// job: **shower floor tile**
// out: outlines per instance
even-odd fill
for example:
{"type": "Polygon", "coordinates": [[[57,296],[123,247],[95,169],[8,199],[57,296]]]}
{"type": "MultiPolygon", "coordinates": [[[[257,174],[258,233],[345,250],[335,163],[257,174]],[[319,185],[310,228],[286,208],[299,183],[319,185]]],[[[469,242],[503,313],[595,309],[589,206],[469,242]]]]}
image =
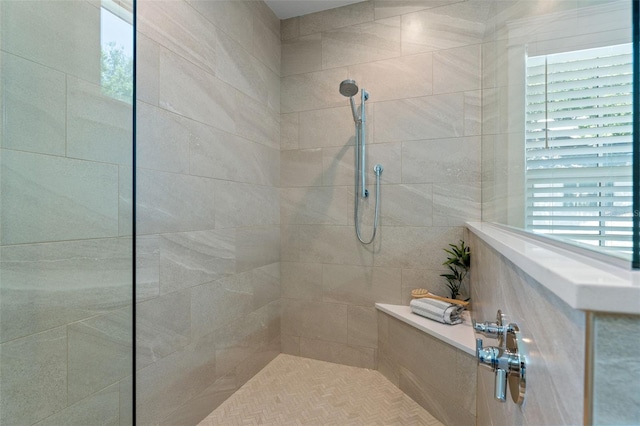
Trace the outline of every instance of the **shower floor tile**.
{"type": "Polygon", "coordinates": [[[385,425],[415,425],[442,426],[440,422],[390,382],[377,371],[341,365],[283,354],[282,353],[201,422],[198,426],[237,425],[385,425]]]}

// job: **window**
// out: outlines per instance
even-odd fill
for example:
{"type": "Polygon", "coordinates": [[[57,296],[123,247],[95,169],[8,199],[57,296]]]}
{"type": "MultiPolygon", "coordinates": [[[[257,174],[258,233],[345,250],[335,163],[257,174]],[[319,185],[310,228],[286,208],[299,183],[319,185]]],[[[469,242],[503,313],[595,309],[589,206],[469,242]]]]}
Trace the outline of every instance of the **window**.
{"type": "Polygon", "coordinates": [[[537,233],[549,234],[589,245],[596,245],[616,252],[631,253],[632,246],[632,44],[613,46],[527,58],[525,155],[526,167],[526,228],[537,233]]]}
{"type": "Polygon", "coordinates": [[[102,92],[106,95],[125,102],[132,103],[133,91],[133,28],[131,22],[132,18],[131,13],[116,3],[104,1],[101,10],[101,82],[102,92]]]}

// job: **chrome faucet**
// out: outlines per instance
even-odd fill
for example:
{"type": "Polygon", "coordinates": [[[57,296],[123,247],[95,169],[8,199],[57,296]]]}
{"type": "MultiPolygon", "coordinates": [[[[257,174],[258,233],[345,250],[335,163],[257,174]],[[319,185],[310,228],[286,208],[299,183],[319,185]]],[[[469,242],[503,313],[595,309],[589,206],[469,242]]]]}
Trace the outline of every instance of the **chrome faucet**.
{"type": "Polygon", "coordinates": [[[499,309],[497,316],[497,320],[494,324],[489,322],[477,323],[474,319],[473,324],[474,331],[493,337],[498,337],[498,346],[483,347],[483,339],[476,338],[476,357],[479,365],[483,365],[495,372],[495,378],[494,397],[501,402],[506,402],[506,390],[509,385],[513,401],[518,404],[523,404],[526,387],[526,362],[524,342],[517,324],[513,323],[502,325],[503,317],[499,309]]]}

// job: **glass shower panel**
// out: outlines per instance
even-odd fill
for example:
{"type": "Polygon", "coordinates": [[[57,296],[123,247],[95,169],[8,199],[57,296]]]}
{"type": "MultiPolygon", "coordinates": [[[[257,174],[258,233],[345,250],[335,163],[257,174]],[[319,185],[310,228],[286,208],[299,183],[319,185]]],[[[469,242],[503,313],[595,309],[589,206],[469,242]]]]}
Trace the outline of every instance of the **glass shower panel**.
{"type": "Polygon", "coordinates": [[[0,87],[3,119],[0,135],[0,379],[0,424],[12,425],[107,424],[132,425],[133,255],[132,215],[133,143],[133,11],[127,2],[93,1],[0,1],[0,87]]]}

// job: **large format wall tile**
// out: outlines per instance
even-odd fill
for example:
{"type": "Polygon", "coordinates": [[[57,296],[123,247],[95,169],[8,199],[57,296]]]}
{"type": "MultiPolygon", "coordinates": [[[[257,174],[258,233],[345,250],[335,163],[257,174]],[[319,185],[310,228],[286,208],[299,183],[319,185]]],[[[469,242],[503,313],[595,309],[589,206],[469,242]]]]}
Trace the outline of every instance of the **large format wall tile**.
{"type": "MultiPolygon", "coordinates": [[[[210,229],[215,228],[214,207],[215,180],[207,178],[158,172],[149,170],[139,169],[137,173],[137,233],[144,234],[174,232],[210,229]]],[[[131,209],[131,199],[121,200],[120,209],[126,211],[131,209]]]]}
{"type": "Polygon", "coordinates": [[[347,305],[341,304],[299,300],[283,299],[282,312],[282,333],[285,334],[323,340],[343,343],[347,344],[347,305]]]}
{"type": "MultiPolygon", "coordinates": [[[[138,125],[155,127],[144,130],[148,161],[138,172],[138,232],[148,238],[144,246],[146,287],[139,306],[144,325],[138,345],[141,356],[138,366],[137,425],[196,424],[279,352],[280,342],[280,170],[280,59],[279,22],[267,7],[256,2],[191,0],[165,3],[157,11],[152,0],[141,12],[148,11],[147,26],[159,32],[165,31],[162,22],[167,21],[166,33],[150,36],[159,46],[159,109],[146,107],[149,117],[138,125]],[[210,32],[199,47],[193,36],[205,28],[210,32]],[[153,16],[163,17],[153,23],[153,16]]],[[[125,192],[120,204],[126,209],[131,196],[125,192]]],[[[121,214],[121,222],[126,222],[126,214],[121,214]]]]}
{"type": "Polygon", "coordinates": [[[285,150],[298,149],[299,145],[299,113],[280,114],[280,149],[285,150]]]}
{"type": "Polygon", "coordinates": [[[139,302],[159,296],[159,273],[160,251],[160,236],[156,235],[151,235],[147,236],[136,236],[136,302],[139,302]]]}
{"type": "Polygon", "coordinates": [[[461,138],[403,142],[402,147],[403,166],[402,173],[402,183],[464,183],[480,181],[480,137],[466,137],[461,138]],[[455,155],[450,154],[455,151],[455,155]]]}
{"type": "Polygon", "coordinates": [[[145,124],[137,126],[136,143],[136,163],[137,167],[184,174],[189,173],[190,145],[193,135],[191,122],[181,116],[142,102],[138,102],[136,113],[138,122],[145,124]]]}
{"type": "Polygon", "coordinates": [[[295,38],[299,36],[299,25],[300,17],[294,17],[292,18],[284,19],[280,21],[280,25],[281,41],[289,40],[295,38]]]}
{"type": "MultiPolygon", "coordinates": [[[[279,115],[278,111],[280,102],[269,93],[267,103],[262,103],[240,92],[237,92],[237,108],[236,113],[237,133],[238,135],[253,141],[275,149],[279,149],[280,128],[279,115]]],[[[268,84],[267,92],[275,90],[279,93],[279,84],[268,84]]],[[[279,78],[274,79],[279,83],[279,78]]]]}
{"type": "Polygon", "coordinates": [[[472,45],[451,49],[438,51],[433,53],[433,93],[437,94],[464,91],[471,91],[481,89],[481,45],[472,45]]]}
{"type": "Polygon", "coordinates": [[[343,303],[353,305],[371,307],[376,303],[400,304],[401,297],[401,270],[396,268],[376,268],[347,265],[323,265],[322,275],[323,291],[322,299],[326,302],[343,303]]]}
{"type": "Polygon", "coordinates": [[[469,245],[473,254],[471,258],[472,283],[471,287],[474,304],[473,318],[480,321],[493,317],[498,307],[514,322],[518,324],[526,339],[529,356],[527,373],[531,379],[527,381],[527,399],[524,408],[515,412],[505,409],[490,396],[493,388],[493,377],[489,371],[479,370],[478,406],[485,405],[489,408],[484,412],[489,418],[478,416],[478,423],[511,424],[517,421],[545,424],[578,424],[582,422],[583,408],[582,392],[585,378],[585,313],[572,309],[540,284],[520,270],[470,232],[469,245]],[[558,327],[547,327],[551,322],[558,327]]]}
{"type": "Polygon", "coordinates": [[[100,8],[89,2],[67,1],[48,2],[44,1],[32,2],[7,2],[3,4],[2,19],[3,36],[2,40],[3,50],[57,70],[79,77],[96,84],[100,82],[100,8]],[[22,27],[25,22],[29,22],[29,31],[25,31],[22,27]]]}
{"type": "Polygon", "coordinates": [[[461,2],[447,6],[439,7],[408,14],[402,16],[402,54],[408,54],[445,49],[481,43],[484,35],[486,20],[491,12],[492,2],[461,2]]]}
{"type": "Polygon", "coordinates": [[[375,19],[380,19],[395,16],[403,15],[422,10],[459,2],[459,0],[373,0],[375,16],[375,19]]]}
{"type": "Polygon", "coordinates": [[[236,104],[236,90],[214,76],[189,62],[162,48],[160,53],[159,72],[159,103],[161,107],[184,116],[232,133],[236,130],[235,116],[236,104]]]}
{"type": "Polygon", "coordinates": [[[295,74],[299,74],[322,70],[322,51],[321,34],[317,33],[311,35],[293,38],[282,43],[282,67],[281,76],[286,76],[295,74]]]}
{"type": "Polygon", "coordinates": [[[311,187],[309,188],[289,188],[281,189],[281,201],[280,205],[281,219],[281,223],[285,225],[300,224],[347,224],[347,209],[348,205],[347,196],[347,189],[343,187],[311,187]]]}
{"type": "Polygon", "coordinates": [[[57,157],[3,150],[2,157],[2,185],[3,207],[0,217],[2,222],[2,244],[13,244],[71,239],[109,237],[118,235],[118,173],[117,166],[57,157]]]}
{"type": "Polygon", "coordinates": [[[348,78],[348,71],[346,67],[338,68],[283,77],[281,80],[281,112],[286,113],[313,110],[321,108],[325,108],[343,106],[345,102],[345,98],[339,93],[339,83],[348,78]]]}
{"type": "Polygon", "coordinates": [[[236,238],[234,230],[209,230],[178,233],[164,234],[160,236],[160,264],[159,268],[160,290],[161,295],[180,290],[215,280],[224,276],[233,274],[236,270],[236,238]]]}
{"type": "Polygon", "coordinates": [[[110,385],[115,384],[120,380],[132,374],[132,344],[133,338],[131,325],[133,320],[131,306],[124,309],[72,324],[67,327],[68,349],[68,403],[74,403],[110,385]]]}
{"type": "Polygon", "coordinates": [[[377,310],[373,307],[354,306],[348,306],[348,344],[354,346],[361,346],[375,349],[378,345],[377,310]]]}
{"type": "Polygon", "coordinates": [[[476,376],[477,362],[473,357],[398,320],[378,312],[379,337],[380,336],[379,348],[380,371],[417,402],[445,424],[475,424],[476,407],[476,376]]]}
{"type": "Polygon", "coordinates": [[[433,226],[464,226],[465,221],[481,221],[481,192],[480,183],[479,181],[464,183],[438,183],[433,185],[433,226]]]}
{"type": "Polygon", "coordinates": [[[461,92],[455,94],[438,95],[416,98],[410,98],[399,100],[383,102],[376,104],[376,119],[374,123],[375,142],[386,142],[441,138],[463,136],[464,132],[464,96],[461,92]]]}
{"type": "Polygon", "coordinates": [[[117,383],[104,389],[74,404],[36,424],[36,426],[57,426],[62,424],[70,426],[102,425],[109,426],[116,426],[127,424],[122,422],[121,414],[120,410],[125,408],[120,405],[122,399],[120,393],[121,391],[117,383]]]}
{"type": "Polygon", "coordinates": [[[363,368],[373,369],[376,365],[376,353],[375,349],[359,346],[353,346],[333,341],[329,341],[300,337],[300,355],[304,357],[363,368]]]}
{"type": "Polygon", "coordinates": [[[251,273],[247,272],[240,276],[236,275],[213,282],[194,287],[191,292],[191,311],[192,335],[197,338],[209,334],[213,331],[241,318],[253,312],[253,287],[249,277],[251,273]]]}
{"type": "MultiPolygon", "coordinates": [[[[275,339],[279,339],[281,323],[280,318],[280,301],[275,301],[231,322],[216,330],[215,334],[216,346],[216,372],[219,377],[236,368],[236,374],[239,376],[243,364],[251,362],[252,356],[261,351],[275,339]]],[[[243,382],[247,379],[238,377],[243,382]]]]}
{"type": "Polygon", "coordinates": [[[0,346],[0,361],[2,365],[1,375],[2,385],[0,389],[0,419],[3,424],[12,425],[32,424],[61,410],[67,405],[67,336],[65,327],[58,327],[45,332],[4,343],[0,346]]]}
{"type": "Polygon", "coordinates": [[[322,185],[329,186],[354,186],[355,168],[356,168],[355,161],[355,145],[346,145],[338,147],[322,148],[322,185]]]}
{"type": "Polygon", "coordinates": [[[362,63],[395,57],[399,57],[401,53],[400,46],[401,21],[400,16],[353,26],[343,27],[322,33],[322,64],[324,69],[362,63]]]}
{"type": "Polygon", "coordinates": [[[282,291],[282,297],[293,299],[314,300],[321,301],[323,292],[322,281],[322,265],[315,263],[281,262],[282,291]]]}
{"type": "Polygon", "coordinates": [[[265,226],[261,227],[248,227],[236,229],[236,265],[238,272],[247,271],[252,269],[279,262],[280,258],[280,231],[279,227],[273,226],[265,226]]]}
{"type": "Polygon", "coordinates": [[[275,186],[280,181],[280,156],[279,151],[245,139],[196,122],[192,122],[192,131],[190,143],[190,166],[191,174],[225,180],[275,186]]]}
{"type": "Polygon", "coordinates": [[[215,342],[213,336],[209,335],[199,339],[195,340],[183,350],[167,356],[137,372],[137,425],[156,425],[183,404],[203,391],[215,381],[215,359],[211,356],[215,351],[215,342]]]}
{"type": "MultiPolygon", "coordinates": [[[[412,299],[411,292],[414,289],[421,288],[426,289],[431,293],[446,297],[450,297],[450,291],[447,286],[447,280],[439,275],[446,272],[446,267],[442,265],[438,265],[435,269],[412,269],[402,268],[402,303],[408,305],[412,299]]],[[[469,295],[468,280],[462,289],[462,295],[469,295]]],[[[447,254],[443,251],[439,252],[443,262],[446,258],[447,254]]],[[[452,241],[452,243],[457,243],[457,241],[452,241]]],[[[445,247],[440,248],[444,249],[445,247]]]]}
{"type": "Polygon", "coordinates": [[[192,424],[197,424],[211,413],[213,408],[217,407],[237,391],[240,386],[236,377],[235,372],[232,372],[219,378],[210,386],[178,408],[160,423],[161,426],[168,426],[192,424]]]}
{"type": "Polygon", "coordinates": [[[75,158],[119,164],[132,164],[133,132],[133,106],[129,103],[114,99],[102,93],[102,86],[86,82],[72,77],[67,77],[67,156],[75,158]]]}
{"type": "Polygon", "coordinates": [[[349,66],[349,72],[350,78],[355,80],[370,92],[370,98],[371,102],[426,96],[432,94],[433,75],[432,66],[433,61],[431,52],[414,55],[349,66]]]}
{"type": "Polygon", "coordinates": [[[219,181],[216,185],[216,195],[215,220],[217,228],[233,228],[245,226],[268,225],[279,225],[280,219],[279,188],[264,186],[224,181],[219,181]]]}
{"type": "Polygon", "coordinates": [[[372,2],[365,1],[346,6],[336,9],[331,9],[302,16],[299,19],[299,29],[300,35],[305,35],[337,28],[356,25],[367,22],[373,21],[373,6],[372,2]]]}
{"type": "Polygon", "coordinates": [[[217,37],[217,46],[218,62],[215,74],[221,80],[227,83],[247,95],[264,104],[268,103],[267,79],[267,75],[274,72],[248,52],[243,49],[240,44],[236,42],[231,38],[226,36],[223,32],[219,31],[217,37]]]}
{"type": "MultiPolygon", "coordinates": [[[[380,214],[380,223],[386,226],[430,226],[434,225],[433,214],[434,204],[432,192],[433,192],[432,185],[428,184],[418,184],[416,185],[382,185],[380,199],[384,206],[380,214]]],[[[369,205],[365,216],[361,219],[363,223],[372,224],[374,216],[374,204],[373,200],[369,200],[369,205]]],[[[373,185],[371,185],[370,191],[373,191],[373,185]]]]}
{"type": "Polygon", "coordinates": [[[302,249],[299,253],[299,260],[305,262],[315,262],[352,265],[372,266],[374,257],[372,248],[360,244],[355,236],[355,232],[352,226],[314,225],[306,225],[299,228],[299,244],[302,249]]]}
{"type": "Polygon", "coordinates": [[[483,117],[482,102],[482,95],[483,91],[479,90],[474,91],[469,91],[464,93],[464,136],[481,135],[483,123],[482,122],[483,117]]]}
{"type": "Polygon", "coordinates": [[[595,357],[593,379],[594,388],[593,399],[593,424],[627,424],[635,422],[638,417],[638,412],[627,407],[638,407],[640,403],[638,389],[640,385],[636,380],[630,380],[630,376],[636,377],[640,372],[640,367],[637,355],[640,350],[639,340],[628,336],[637,336],[640,329],[640,317],[636,315],[620,315],[596,314],[594,321],[594,347],[595,357]],[[611,392],[613,388],[621,391],[611,392]]]}
{"type": "Polygon", "coordinates": [[[282,261],[299,261],[299,230],[300,226],[281,225],[281,252],[280,256],[282,261]]]}
{"type": "Polygon", "coordinates": [[[211,1],[207,0],[188,0],[189,4],[218,28],[222,30],[230,37],[243,46],[247,51],[251,50],[253,39],[253,26],[251,25],[253,18],[253,12],[249,2],[230,0],[211,1]]]}
{"type": "Polygon", "coordinates": [[[138,30],[151,39],[203,69],[212,73],[216,73],[217,55],[216,47],[217,39],[217,34],[214,26],[188,4],[182,1],[141,1],[137,9],[138,21],[138,30]]]}
{"type": "Polygon", "coordinates": [[[136,35],[136,71],[137,75],[136,82],[136,92],[137,100],[142,101],[154,106],[158,106],[159,78],[159,56],[160,48],[157,42],[139,32],[136,35]]]}
{"type": "MultiPolygon", "coordinates": [[[[381,164],[384,169],[380,180],[382,185],[401,183],[401,143],[384,143],[382,144],[368,144],[366,148],[367,156],[367,163],[365,167],[367,186],[370,194],[374,195],[376,177],[373,170],[375,164],[381,164]]],[[[348,186],[349,193],[353,194],[355,171],[356,167],[355,162],[356,149],[354,145],[348,145],[338,148],[322,148],[323,156],[323,185],[333,185],[348,186]]],[[[354,195],[350,195],[350,201],[354,195]]]]}
{"type": "Polygon", "coordinates": [[[3,247],[1,253],[2,283],[0,287],[1,325],[0,334],[3,342],[121,308],[131,303],[132,252],[130,239],[104,239],[82,241],[10,246],[3,247]]]}
{"type": "Polygon", "coordinates": [[[275,262],[254,269],[238,276],[238,280],[247,280],[251,283],[253,298],[253,310],[258,309],[264,306],[280,299],[282,291],[281,279],[280,262],[275,262]]]}
{"type": "Polygon", "coordinates": [[[463,228],[449,227],[427,227],[423,228],[405,227],[382,227],[380,231],[381,235],[380,251],[375,255],[374,265],[389,267],[438,269],[446,258],[445,253],[440,250],[447,247],[449,243],[457,243],[463,236],[463,228]]]}
{"type": "MultiPolygon", "coordinates": [[[[287,299],[284,309],[299,313],[294,319],[283,318],[283,348],[300,355],[363,366],[387,362],[377,358],[376,322],[372,320],[374,302],[408,304],[411,288],[426,287],[444,293],[440,285],[444,248],[462,238],[464,222],[479,217],[480,141],[481,124],[480,47],[491,5],[453,0],[381,1],[366,2],[282,21],[283,56],[281,146],[281,247],[283,294],[287,299]],[[367,156],[366,173],[369,198],[359,200],[359,216],[354,219],[355,146],[354,127],[348,100],[339,94],[338,85],[347,77],[369,92],[367,107],[367,156]],[[313,322],[324,315],[321,308],[305,313],[304,309],[313,302],[325,307],[328,303],[348,304],[347,341],[340,335],[305,335],[287,328],[289,320],[313,322]],[[382,163],[380,225],[374,245],[362,245],[355,236],[354,223],[357,219],[364,237],[371,235],[374,218],[376,177],[372,170],[375,163],[382,163]],[[336,220],[335,194],[346,190],[346,226],[336,220]],[[322,292],[318,291],[318,281],[322,281],[322,292]],[[323,70],[316,69],[321,59],[323,70]]],[[[394,374],[399,385],[401,376],[399,370],[394,374]]]]}
{"type": "Polygon", "coordinates": [[[4,120],[2,133],[2,147],[24,151],[36,152],[57,155],[65,155],[65,122],[66,118],[65,95],[65,74],[12,55],[2,52],[1,63],[4,120]]]}
{"type": "Polygon", "coordinates": [[[253,23],[253,52],[256,58],[268,67],[276,74],[279,76],[281,75],[281,45],[279,35],[276,35],[261,19],[255,19],[253,23]]]}
{"type": "Polygon", "coordinates": [[[322,185],[323,174],[322,165],[323,158],[321,149],[310,149],[306,150],[293,150],[281,151],[280,156],[280,166],[281,176],[280,181],[282,187],[318,186],[322,185]]]}
{"type": "Polygon", "coordinates": [[[136,309],[136,368],[140,369],[161,359],[187,346],[191,341],[191,294],[189,290],[174,292],[137,304],[136,309]]]}
{"type": "Polygon", "coordinates": [[[334,108],[307,111],[299,113],[299,130],[300,136],[299,145],[300,149],[320,148],[331,146],[355,145],[355,129],[351,109],[348,105],[348,100],[345,98],[344,102],[345,106],[334,108]]]}

